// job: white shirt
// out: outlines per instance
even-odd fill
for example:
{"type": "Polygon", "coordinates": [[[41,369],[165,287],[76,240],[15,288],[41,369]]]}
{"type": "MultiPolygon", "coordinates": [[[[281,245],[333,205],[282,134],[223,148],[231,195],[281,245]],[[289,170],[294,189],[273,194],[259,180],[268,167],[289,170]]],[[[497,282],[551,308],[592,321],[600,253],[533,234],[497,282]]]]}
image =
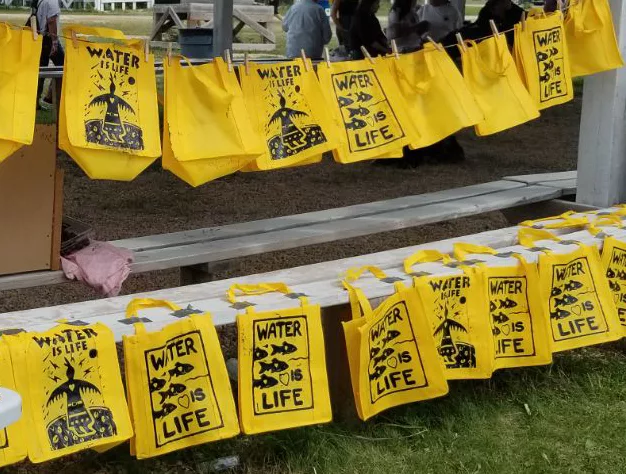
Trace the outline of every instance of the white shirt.
{"type": "MultiPolygon", "coordinates": [[[[38,0],[37,14],[36,14],[39,27],[41,33],[47,32],[47,23],[49,19],[54,17],[60,15],[61,11],[60,12],[59,0],[38,0]]],[[[57,29],[60,31],[60,28],[57,29]]]]}
{"type": "Polygon", "coordinates": [[[463,24],[463,20],[458,10],[452,4],[448,3],[441,6],[435,6],[428,4],[423,6],[418,12],[418,17],[419,21],[429,21],[429,27],[428,35],[432,37],[434,41],[439,41],[452,32],[461,28],[463,24]]]}
{"type": "Polygon", "coordinates": [[[416,29],[419,21],[417,13],[415,10],[411,10],[404,18],[400,18],[398,10],[392,8],[389,13],[388,18],[387,37],[391,40],[395,40],[398,48],[399,52],[408,52],[416,50],[420,48],[422,44],[421,38],[416,29]],[[401,29],[408,28],[415,30],[407,35],[401,36],[401,29]]]}

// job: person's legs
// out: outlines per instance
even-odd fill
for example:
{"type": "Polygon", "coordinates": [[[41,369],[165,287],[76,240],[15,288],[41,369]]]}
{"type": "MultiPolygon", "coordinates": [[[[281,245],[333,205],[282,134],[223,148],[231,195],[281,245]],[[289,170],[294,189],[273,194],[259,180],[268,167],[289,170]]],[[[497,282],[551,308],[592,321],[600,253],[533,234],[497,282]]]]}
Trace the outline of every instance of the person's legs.
{"type": "MultiPolygon", "coordinates": [[[[54,55],[49,56],[51,60],[55,66],[63,66],[65,57],[63,47],[59,42],[58,48],[54,55]]],[[[48,89],[48,91],[46,96],[47,97],[43,100],[49,104],[53,103],[52,97],[52,93],[54,89],[51,85],[48,89]]],[[[62,80],[58,80],[57,84],[61,85],[62,80]]]]}
{"type": "MultiPolygon", "coordinates": [[[[44,34],[42,42],[42,48],[41,52],[39,65],[42,67],[48,66],[50,58],[50,54],[52,46],[52,41],[50,37],[44,34]]],[[[38,82],[37,97],[37,108],[40,108],[39,103],[44,84],[44,79],[40,78],[38,82]]]]}

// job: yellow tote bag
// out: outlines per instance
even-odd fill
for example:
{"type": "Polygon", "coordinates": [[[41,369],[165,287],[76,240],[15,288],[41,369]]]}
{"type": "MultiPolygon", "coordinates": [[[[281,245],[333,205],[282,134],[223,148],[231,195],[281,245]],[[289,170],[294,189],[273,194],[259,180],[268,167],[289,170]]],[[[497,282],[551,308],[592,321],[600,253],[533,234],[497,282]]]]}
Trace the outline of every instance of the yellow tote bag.
{"type": "Polygon", "coordinates": [[[391,57],[386,59],[400,96],[408,111],[416,129],[416,134],[409,144],[412,149],[422,148],[436,143],[466,127],[474,126],[484,120],[484,116],[457,67],[445,51],[439,51],[434,45],[427,43],[421,51],[400,55],[398,59],[391,57]]]}
{"type": "Polygon", "coordinates": [[[330,116],[325,106],[321,89],[310,60],[297,59],[289,62],[270,64],[249,64],[247,73],[245,66],[239,66],[239,77],[253,128],[262,136],[265,143],[263,155],[243,171],[266,170],[287,167],[310,159],[336,147],[336,136],[330,116]]]}
{"type": "Polygon", "coordinates": [[[39,60],[42,44],[42,38],[40,34],[35,41],[29,28],[15,29],[6,23],[0,23],[0,79],[0,145],[0,163],[15,152],[23,145],[32,143],[34,131],[37,99],[36,95],[39,69],[39,60]]]}
{"type": "Polygon", "coordinates": [[[617,311],[618,316],[624,332],[626,335],[626,239],[617,238],[612,236],[609,236],[604,239],[602,255],[602,263],[605,274],[617,311]]]}
{"type": "Polygon", "coordinates": [[[165,102],[163,140],[163,166],[194,187],[212,180],[238,171],[256,159],[263,151],[263,143],[261,135],[252,128],[241,90],[234,72],[229,72],[221,58],[215,58],[214,62],[198,66],[188,65],[184,68],[179,58],[173,58],[170,62],[164,61],[165,79],[165,102]]]}
{"type": "Polygon", "coordinates": [[[80,38],[75,44],[68,41],[64,70],[64,83],[62,92],[59,121],[59,146],[70,155],[90,178],[129,181],[133,179],[161,155],[155,71],[153,55],[145,56],[143,41],[126,39],[120,31],[103,28],[93,28],[71,25],[64,28],[65,33],[92,35],[106,38],[106,42],[93,43],[80,38]]]}
{"type": "MultiPolygon", "coordinates": [[[[405,287],[400,283],[395,284],[396,292],[373,310],[361,290],[344,281],[344,286],[348,289],[353,310],[353,320],[343,324],[355,402],[360,419],[365,420],[391,407],[443,396],[448,393],[448,386],[429,326],[421,310],[418,294],[414,289],[405,287]]],[[[371,270],[371,266],[358,271],[351,280],[357,279],[364,269],[371,270]]],[[[374,267],[374,274],[386,276],[374,267]]]]}
{"type": "MultiPolygon", "coordinates": [[[[0,467],[5,466],[19,462],[25,459],[27,455],[26,438],[24,435],[26,426],[22,417],[19,421],[4,428],[0,428],[0,467]]],[[[13,373],[9,348],[4,338],[0,336],[0,387],[16,390],[16,386],[13,373]]]]}
{"type": "Polygon", "coordinates": [[[402,156],[401,149],[415,138],[415,129],[398,92],[396,82],[383,58],[325,64],[318,65],[317,72],[329,110],[333,117],[335,127],[339,130],[339,145],[334,152],[334,159],[343,164],[378,158],[402,156]]]}
{"type": "Polygon", "coordinates": [[[509,51],[506,36],[502,34],[496,37],[489,38],[479,43],[468,41],[460,48],[463,67],[463,74],[466,85],[476,100],[485,117],[482,121],[475,126],[476,135],[483,136],[493,134],[519,125],[539,117],[539,112],[528,92],[520,79],[512,57],[509,51]]]}
{"type": "Polygon", "coordinates": [[[144,299],[134,299],[127,307],[126,314],[127,318],[135,318],[140,308],[164,307],[185,314],[183,318],[157,332],[147,333],[142,323],[135,323],[135,335],[123,337],[126,381],[131,415],[135,429],[135,435],[131,444],[131,451],[140,459],[157,456],[188,447],[239,435],[239,425],[231,387],[216,331],[209,313],[192,314],[167,301],[144,299]]]}
{"type": "Polygon", "coordinates": [[[22,333],[15,336],[6,336],[10,349],[17,389],[23,398],[24,423],[29,427],[28,446],[28,456],[31,461],[37,463],[57,458],[91,448],[109,448],[130,438],[133,434],[123,389],[113,333],[104,325],[98,323],[84,326],[61,324],[45,332],[22,333]]]}
{"type": "Polygon", "coordinates": [[[489,315],[494,344],[495,363],[494,369],[523,367],[549,364],[552,360],[549,332],[549,321],[543,310],[541,302],[539,276],[536,264],[529,264],[521,256],[511,255],[500,255],[493,248],[462,243],[454,244],[455,258],[463,261],[471,254],[471,258],[477,254],[496,255],[496,260],[487,258],[486,263],[478,263],[478,267],[484,278],[484,284],[489,304],[489,315]],[[498,263],[503,257],[508,264],[498,263]]]}
{"type": "Polygon", "coordinates": [[[519,24],[515,28],[515,52],[518,57],[516,62],[520,68],[519,74],[524,77],[524,82],[530,94],[539,110],[565,103],[573,99],[573,87],[569,61],[569,53],[564,33],[562,12],[558,11],[548,14],[541,12],[531,12],[526,22],[526,28],[519,24]]]}
{"type": "Polygon", "coordinates": [[[573,77],[583,76],[619,68],[624,65],[617,41],[610,6],[608,0],[571,0],[565,22],[565,34],[570,56],[571,70],[573,77]]]}
{"type": "MultiPolygon", "coordinates": [[[[489,320],[488,303],[482,279],[475,269],[466,267],[446,275],[422,275],[414,277],[414,285],[418,292],[423,306],[423,311],[430,325],[440,358],[445,366],[447,379],[481,379],[490,377],[494,369],[494,343],[489,320]]],[[[405,260],[404,269],[407,274],[412,274],[412,268],[415,264],[440,261],[454,269],[458,265],[447,256],[434,251],[420,251],[405,260]]]]}
{"type": "MultiPolygon", "coordinates": [[[[324,343],[319,306],[309,305],[305,297],[300,297],[301,306],[257,313],[251,305],[247,306],[246,313],[237,315],[239,368],[239,415],[242,431],[247,434],[259,433],[328,422],[332,419],[326,368],[324,343]]],[[[236,293],[255,295],[276,291],[292,295],[288,287],[280,282],[255,285],[233,285],[227,293],[230,303],[237,304],[236,293]]]]}

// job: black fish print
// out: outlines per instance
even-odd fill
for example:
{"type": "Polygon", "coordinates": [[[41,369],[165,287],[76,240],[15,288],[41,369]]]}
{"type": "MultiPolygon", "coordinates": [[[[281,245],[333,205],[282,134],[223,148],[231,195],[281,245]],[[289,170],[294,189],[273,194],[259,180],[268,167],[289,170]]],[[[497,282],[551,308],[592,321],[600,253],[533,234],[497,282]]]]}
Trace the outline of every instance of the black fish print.
{"type": "Polygon", "coordinates": [[[553,287],[551,292],[551,296],[556,297],[554,296],[559,296],[562,292],[562,290],[558,287],[553,287]]]}
{"type": "Polygon", "coordinates": [[[383,346],[385,345],[389,342],[397,338],[400,334],[400,332],[396,330],[389,330],[386,335],[383,339],[383,346]]]}
{"type": "Polygon", "coordinates": [[[263,374],[260,379],[253,379],[253,388],[259,388],[263,389],[270,388],[277,385],[278,384],[278,380],[276,378],[268,376],[264,374],[263,374]]]}
{"type": "Polygon", "coordinates": [[[607,269],[606,277],[609,278],[615,278],[616,276],[615,272],[611,269],[607,269]]]}
{"type": "Polygon", "coordinates": [[[157,411],[153,411],[153,419],[157,419],[162,418],[168,415],[177,409],[176,405],[169,403],[167,403],[163,405],[161,410],[157,411]]]}
{"type": "Polygon", "coordinates": [[[551,311],[550,317],[553,319],[562,319],[567,317],[571,314],[568,310],[557,309],[556,311],[552,312],[551,311]]]}
{"type": "Polygon", "coordinates": [[[497,308],[496,302],[492,301],[490,303],[490,312],[492,312],[496,310],[497,308]]]}
{"type": "Polygon", "coordinates": [[[353,104],[354,102],[355,101],[347,97],[339,97],[338,100],[340,107],[345,107],[353,104]]]}
{"type": "Polygon", "coordinates": [[[260,347],[256,347],[254,350],[253,356],[253,360],[259,360],[263,359],[268,356],[268,352],[260,347]]]}
{"type": "Polygon", "coordinates": [[[363,128],[366,127],[367,123],[363,120],[353,117],[351,121],[345,124],[345,128],[348,130],[358,130],[363,128]]]}
{"type": "Polygon", "coordinates": [[[374,364],[374,365],[378,365],[380,363],[385,361],[390,355],[394,353],[394,350],[390,348],[386,348],[382,353],[381,356],[373,358],[372,360],[374,364]]]}
{"type": "Polygon", "coordinates": [[[285,362],[279,360],[275,358],[270,363],[260,362],[261,369],[260,370],[260,375],[268,371],[273,373],[277,373],[286,370],[290,366],[285,362]]]}
{"type": "Polygon", "coordinates": [[[497,336],[501,334],[501,333],[500,329],[496,328],[493,328],[492,331],[493,335],[497,336]]]}
{"type": "Polygon", "coordinates": [[[356,100],[360,102],[365,102],[370,101],[373,97],[373,96],[367,93],[363,92],[359,92],[356,97],[356,100]]]}
{"type": "Polygon", "coordinates": [[[564,290],[567,291],[574,291],[581,288],[584,285],[578,281],[574,280],[570,281],[564,285],[564,290]]]}
{"type": "Polygon", "coordinates": [[[159,390],[165,386],[167,382],[166,381],[166,380],[155,377],[153,377],[150,381],[150,392],[154,392],[159,390]]]}
{"type": "Polygon", "coordinates": [[[181,393],[186,390],[186,386],[182,384],[172,383],[168,389],[164,391],[159,392],[161,399],[160,404],[162,404],[165,400],[181,393]]]}
{"type": "Polygon", "coordinates": [[[380,352],[380,348],[376,347],[375,347],[370,350],[370,359],[372,359],[380,352]]]}
{"type": "Polygon", "coordinates": [[[371,380],[375,380],[381,377],[382,375],[386,370],[386,366],[377,366],[375,369],[373,374],[369,374],[369,379],[371,380]]]}
{"type": "Polygon", "coordinates": [[[499,303],[499,309],[509,309],[513,308],[517,306],[517,303],[513,300],[509,298],[504,299],[506,300],[500,300],[499,303]]]}
{"type": "Polygon", "coordinates": [[[272,344],[272,355],[280,354],[285,355],[295,352],[297,350],[297,346],[291,344],[286,341],[284,341],[282,345],[278,345],[272,344]]]}
{"type": "Polygon", "coordinates": [[[612,280],[608,280],[609,286],[612,292],[620,292],[621,290],[621,286],[617,282],[612,280]]]}
{"type": "Polygon", "coordinates": [[[194,365],[178,362],[177,361],[174,367],[174,368],[168,371],[170,377],[178,377],[186,374],[190,372],[194,369],[194,365]]]}
{"type": "Polygon", "coordinates": [[[349,118],[351,118],[358,115],[363,116],[365,116],[369,114],[369,109],[363,107],[359,107],[357,108],[348,108],[349,114],[349,118]]]}
{"type": "Polygon", "coordinates": [[[548,54],[542,52],[538,52],[537,55],[537,60],[540,61],[544,61],[549,58],[548,54]]]}
{"type": "Polygon", "coordinates": [[[492,316],[495,323],[500,324],[507,323],[505,322],[509,321],[509,317],[504,314],[505,313],[499,312],[501,313],[492,316]]]}
{"type": "Polygon", "coordinates": [[[555,298],[555,305],[556,307],[570,305],[575,303],[579,300],[578,299],[571,295],[566,294],[561,298],[555,298]]]}

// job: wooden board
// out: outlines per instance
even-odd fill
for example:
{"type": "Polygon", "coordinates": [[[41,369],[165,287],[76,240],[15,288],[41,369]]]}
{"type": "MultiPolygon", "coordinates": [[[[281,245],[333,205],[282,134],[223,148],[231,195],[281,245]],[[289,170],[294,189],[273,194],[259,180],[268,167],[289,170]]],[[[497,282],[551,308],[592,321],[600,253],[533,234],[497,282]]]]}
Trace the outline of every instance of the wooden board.
{"type": "Polygon", "coordinates": [[[0,246],[0,274],[6,274],[47,269],[51,268],[51,253],[53,234],[53,221],[55,198],[56,127],[49,125],[38,125],[35,130],[34,140],[32,146],[24,146],[0,165],[0,246]]]}

